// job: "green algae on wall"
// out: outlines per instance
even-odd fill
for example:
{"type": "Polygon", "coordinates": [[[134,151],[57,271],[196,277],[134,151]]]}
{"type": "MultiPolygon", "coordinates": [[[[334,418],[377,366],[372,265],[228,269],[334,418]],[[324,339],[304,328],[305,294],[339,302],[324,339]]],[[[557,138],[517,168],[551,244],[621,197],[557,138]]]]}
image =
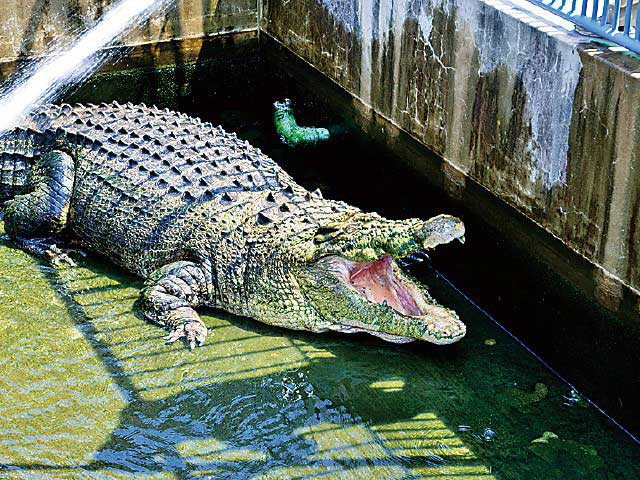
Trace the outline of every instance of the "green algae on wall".
{"type": "MultiPolygon", "coordinates": [[[[78,30],[91,26],[116,0],[4,0],[0,5],[0,23],[3,27],[3,31],[0,35],[0,60],[8,60],[46,54],[50,48],[51,42],[70,41],[78,30]]],[[[255,29],[257,28],[257,0],[177,0],[164,16],[153,19],[131,33],[124,39],[123,44],[130,45],[213,35],[255,29]]]]}
{"type": "Polygon", "coordinates": [[[253,95],[264,64],[259,52],[257,39],[254,34],[235,34],[202,40],[184,41],[158,46],[154,49],[141,48],[123,65],[118,65],[94,75],[79,88],[62,100],[67,102],[89,103],[117,101],[124,104],[135,98],[139,102],[164,108],[184,110],[194,113],[206,112],[210,114],[221,110],[227,105],[245,101],[253,95]]]}

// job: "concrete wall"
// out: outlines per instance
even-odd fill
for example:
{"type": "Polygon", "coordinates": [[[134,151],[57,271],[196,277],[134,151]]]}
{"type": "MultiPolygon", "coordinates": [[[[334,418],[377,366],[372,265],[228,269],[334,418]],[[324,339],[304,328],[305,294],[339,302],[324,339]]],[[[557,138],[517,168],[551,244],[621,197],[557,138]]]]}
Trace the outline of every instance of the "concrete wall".
{"type": "MultiPolygon", "coordinates": [[[[1,0],[0,8],[0,61],[43,54],[47,52],[47,46],[53,39],[70,38],[74,32],[93,24],[115,0],[1,0]]],[[[166,14],[151,21],[127,37],[125,44],[137,44],[147,42],[154,42],[176,38],[191,38],[251,29],[257,29],[258,0],[176,0],[176,5],[166,14]]]]}
{"type": "Polygon", "coordinates": [[[564,22],[530,13],[531,4],[478,0],[265,0],[262,29],[350,92],[363,106],[363,117],[380,117],[404,130],[445,159],[443,167],[451,192],[461,191],[469,179],[502,198],[595,265],[593,272],[597,295],[609,308],[618,309],[625,287],[640,288],[640,157],[640,72],[640,61],[585,43],[587,38],[568,31],[564,22]]]}

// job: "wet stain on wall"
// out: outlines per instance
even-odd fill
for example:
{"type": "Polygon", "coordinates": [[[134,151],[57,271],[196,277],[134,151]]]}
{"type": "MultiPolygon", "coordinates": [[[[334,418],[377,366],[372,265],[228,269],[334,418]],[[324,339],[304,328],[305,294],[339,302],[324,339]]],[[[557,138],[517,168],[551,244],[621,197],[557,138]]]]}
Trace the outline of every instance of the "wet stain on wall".
{"type": "MultiPolygon", "coordinates": [[[[51,45],[70,41],[77,32],[92,26],[111,5],[117,3],[115,0],[3,0],[0,4],[0,24],[2,28],[0,35],[0,60],[20,58],[45,54],[51,49],[51,45]]],[[[123,43],[129,45],[134,45],[143,42],[154,42],[176,38],[189,38],[205,36],[223,32],[238,31],[257,28],[257,0],[177,0],[166,14],[150,20],[145,25],[129,34],[123,43]]]]}

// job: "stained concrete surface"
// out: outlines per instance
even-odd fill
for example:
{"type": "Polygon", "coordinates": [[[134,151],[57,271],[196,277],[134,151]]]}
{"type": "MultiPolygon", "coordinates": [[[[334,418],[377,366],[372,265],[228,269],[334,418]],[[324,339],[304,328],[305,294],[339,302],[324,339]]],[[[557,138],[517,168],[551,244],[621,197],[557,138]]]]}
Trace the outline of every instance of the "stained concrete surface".
{"type": "MultiPolygon", "coordinates": [[[[343,87],[360,103],[361,123],[367,129],[378,129],[383,122],[405,131],[444,159],[443,176],[453,189],[464,190],[466,180],[472,180],[511,205],[593,264],[587,279],[581,280],[603,304],[615,312],[624,307],[636,316],[640,269],[638,211],[640,207],[636,153],[640,142],[638,114],[640,61],[589,43],[589,39],[523,9],[520,3],[477,0],[363,0],[356,2],[332,0],[293,0],[285,3],[266,0],[261,26],[269,35],[343,87]]],[[[416,165],[427,173],[432,166],[416,165]]]]}

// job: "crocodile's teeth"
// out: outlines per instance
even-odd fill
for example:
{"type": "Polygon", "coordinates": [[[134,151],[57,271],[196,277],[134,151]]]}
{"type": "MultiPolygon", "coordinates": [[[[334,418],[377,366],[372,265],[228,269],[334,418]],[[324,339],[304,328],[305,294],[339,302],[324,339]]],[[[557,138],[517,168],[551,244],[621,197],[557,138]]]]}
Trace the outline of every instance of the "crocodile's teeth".
{"type": "Polygon", "coordinates": [[[462,244],[466,243],[465,242],[465,237],[464,235],[457,238],[457,240],[462,244]]]}
{"type": "Polygon", "coordinates": [[[420,250],[414,254],[425,260],[431,260],[428,254],[423,250],[420,250]]]}

